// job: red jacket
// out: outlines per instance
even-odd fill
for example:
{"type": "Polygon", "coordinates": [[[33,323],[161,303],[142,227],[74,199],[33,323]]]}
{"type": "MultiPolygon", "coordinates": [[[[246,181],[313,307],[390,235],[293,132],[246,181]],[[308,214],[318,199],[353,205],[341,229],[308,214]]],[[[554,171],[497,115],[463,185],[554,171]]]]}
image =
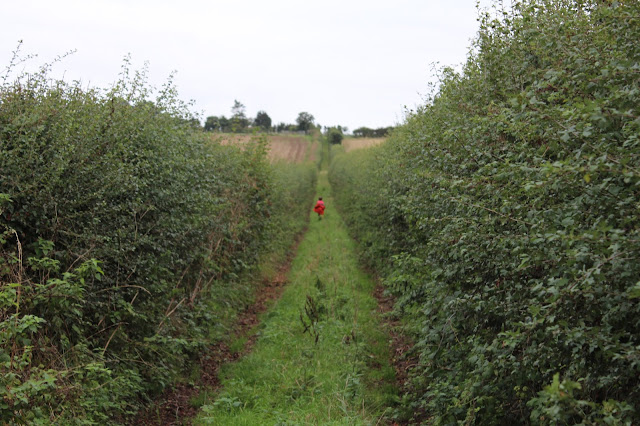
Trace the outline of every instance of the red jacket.
{"type": "Polygon", "coordinates": [[[320,215],[322,215],[324,214],[325,206],[324,202],[322,200],[318,200],[313,210],[320,215]]]}

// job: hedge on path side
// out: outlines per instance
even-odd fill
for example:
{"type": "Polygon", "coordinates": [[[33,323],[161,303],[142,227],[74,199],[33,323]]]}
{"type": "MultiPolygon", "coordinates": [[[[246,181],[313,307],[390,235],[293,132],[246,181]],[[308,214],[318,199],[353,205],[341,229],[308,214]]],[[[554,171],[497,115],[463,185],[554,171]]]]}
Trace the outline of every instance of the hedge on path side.
{"type": "Polygon", "coordinates": [[[437,92],[425,105],[411,114],[385,145],[368,152],[335,155],[330,175],[337,200],[372,263],[380,270],[389,289],[398,296],[397,311],[406,317],[415,342],[414,353],[420,361],[411,373],[409,390],[404,401],[407,412],[435,424],[458,422],[489,424],[533,423],[631,424],[640,421],[640,281],[640,43],[640,2],[526,0],[512,3],[514,8],[481,15],[481,27],[462,72],[443,69],[437,92]]]}
{"type": "MultiPolygon", "coordinates": [[[[270,214],[286,214],[288,192],[274,189],[274,173],[266,160],[266,141],[257,142],[243,149],[211,143],[194,124],[187,105],[179,101],[171,80],[157,92],[148,86],[146,70],[131,72],[126,60],[119,81],[106,91],[48,78],[48,64],[40,72],[12,77],[10,66],[0,88],[0,364],[2,373],[0,388],[0,422],[106,423],[136,411],[142,395],[152,395],[165,388],[210,339],[213,328],[247,297],[247,289],[239,284],[238,277],[255,265],[266,243],[280,234],[270,224],[270,214]]],[[[307,199],[314,191],[311,177],[307,199]]]]}

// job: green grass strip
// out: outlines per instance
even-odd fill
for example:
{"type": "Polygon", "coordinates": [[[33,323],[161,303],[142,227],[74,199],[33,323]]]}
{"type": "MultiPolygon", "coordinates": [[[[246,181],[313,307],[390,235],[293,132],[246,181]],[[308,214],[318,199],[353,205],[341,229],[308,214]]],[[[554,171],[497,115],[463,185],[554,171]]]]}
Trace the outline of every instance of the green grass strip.
{"type": "Polygon", "coordinates": [[[321,221],[313,211],[309,230],[299,248],[290,273],[290,283],[280,299],[263,317],[258,331],[259,338],[251,353],[238,362],[226,366],[221,373],[223,391],[205,402],[195,424],[209,425],[378,424],[396,397],[393,368],[389,364],[388,336],[382,329],[376,309],[377,303],[372,295],[374,281],[359,268],[355,252],[355,242],[348,236],[344,223],[336,211],[325,172],[320,172],[317,193],[324,198],[328,209],[321,221]]]}

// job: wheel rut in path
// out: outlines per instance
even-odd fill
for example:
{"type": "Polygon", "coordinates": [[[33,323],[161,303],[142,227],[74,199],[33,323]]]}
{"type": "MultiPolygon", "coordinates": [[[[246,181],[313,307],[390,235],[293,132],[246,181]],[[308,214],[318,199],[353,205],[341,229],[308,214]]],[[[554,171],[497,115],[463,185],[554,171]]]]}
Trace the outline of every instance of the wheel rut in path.
{"type": "Polygon", "coordinates": [[[288,275],[292,262],[296,255],[297,249],[307,230],[305,229],[298,235],[285,260],[277,269],[276,275],[269,279],[265,279],[255,288],[256,300],[237,316],[232,334],[237,337],[248,338],[241,352],[235,352],[230,349],[227,343],[223,342],[210,346],[200,359],[200,376],[195,384],[180,383],[163,393],[153,405],[144,410],[135,417],[131,423],[137,425],[180,425],[191,424],[191,420],[197,415],[199,408],[190,403],[202,391],[214,392],[220,389],[221,384],[218,375],[220,369],[223,365],[237,360],[250,352],[257,338],[256,334],[251,332],[260,323],[259,316],[267,310],[271,302],[279,298],[288,282],[288,275]]]}
{"type": "Polygon", "coordinates": [[[375,282],[358,262],[356,243],[348,234],[346,226],[335,207],[325,171],[320,171],[317,192],[328,206],[322,219],[312,212],[309,229],[299,247],[289,275],[291,283],[265,316],[254,349],[241,359],[221,369],[222,388],[204,402],[194,423],[202,425],[293,424],[392,424],[393,405],[397,398],[394,370],[390,363],[389,338],[383,327],[378,302],[374,297],[375,282]]]}

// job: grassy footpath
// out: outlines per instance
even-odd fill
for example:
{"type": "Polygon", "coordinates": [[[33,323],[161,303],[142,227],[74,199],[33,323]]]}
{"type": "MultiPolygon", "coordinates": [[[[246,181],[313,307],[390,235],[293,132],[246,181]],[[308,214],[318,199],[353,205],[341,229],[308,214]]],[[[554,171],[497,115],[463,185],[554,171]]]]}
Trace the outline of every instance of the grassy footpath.
{"type": "Polygon", "coordinates": [[[395,398],[394,373],[389,364],[388,337],[381,329],[380,320],[376,312],[377,302],[372,296],[374,281],[359,269],[353,242],[348,235],[342,220],[334,208],[326,173],[322,172],[319,177],[318,192],[328,205],[325,217],[321,221],[313,214],[308,233],[300,245],[289,276],[290,283],[279,301],[264,316],[257,332],[259,337],[252,352],[241,360],[224,368],[221,374],[223,391],[206,402],[195,424],[244,425],[251,424],[378,424],[395,398]]]}

